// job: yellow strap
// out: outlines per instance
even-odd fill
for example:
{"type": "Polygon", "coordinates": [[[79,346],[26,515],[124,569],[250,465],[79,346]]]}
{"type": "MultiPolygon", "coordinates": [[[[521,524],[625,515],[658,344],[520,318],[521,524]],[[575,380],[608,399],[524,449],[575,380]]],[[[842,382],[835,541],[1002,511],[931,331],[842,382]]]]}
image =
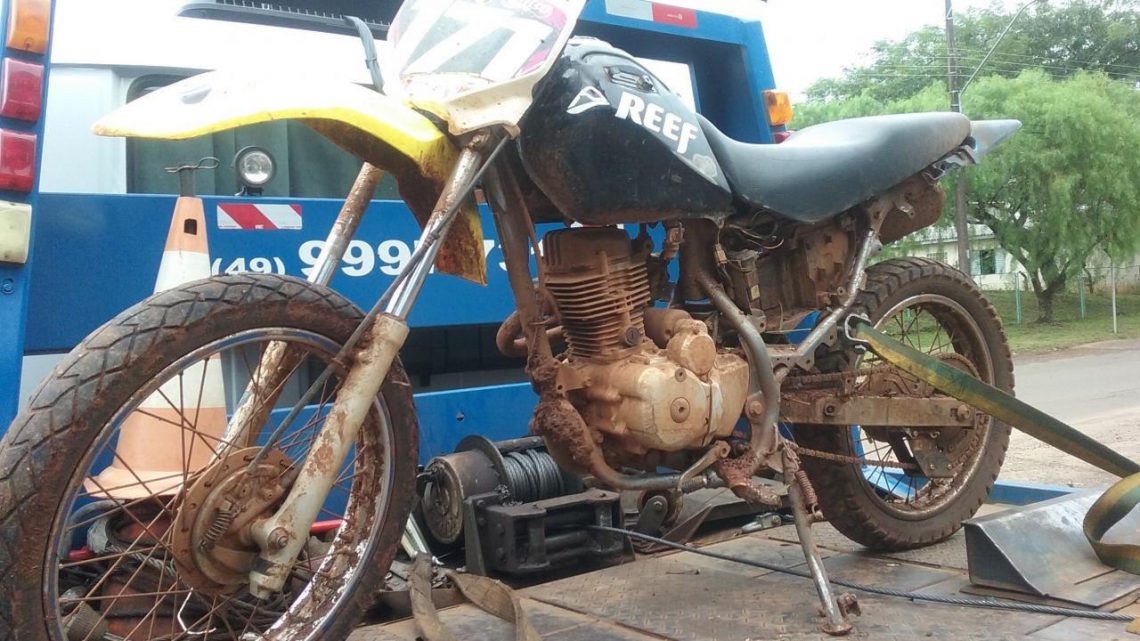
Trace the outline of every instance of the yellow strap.
{"type": "Polygon", "coordinates": [[[1104,543],[1101,539],[1110,528],[1127,516],[1140,501],[1140,474],[1137,463],[1079,431],[965,372],[911,348],[873,328],[865,320],[854,325],[856,340],[864,341],[882,358],[946,394],[964,402],[1044,442],[1124,479],[1112,486],[1095,502],[1086,515],[1083,526],[1085,535],[1100,560],[1107,566],[1140,575],[1140,545],[1104,543]]]}
{"type": "Polygon", "coordinates": [[[1134,474],[1123,479],[1112,486],[1092,505],[1084,519],[1083,530],[1089,542],[1100,560],[1106,565],[1135,574],[1140,574],[1140,545],[1105,543],[1102,539],[1105,533],[1130,513],[1140,501],[1140,474],[1134,474]]]}

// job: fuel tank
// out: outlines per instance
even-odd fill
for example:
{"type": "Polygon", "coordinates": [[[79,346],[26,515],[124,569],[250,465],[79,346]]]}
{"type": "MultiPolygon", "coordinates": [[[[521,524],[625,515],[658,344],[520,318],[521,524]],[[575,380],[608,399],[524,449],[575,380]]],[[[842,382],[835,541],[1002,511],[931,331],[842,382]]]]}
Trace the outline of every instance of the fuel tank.
{"type": "Polygon", "coordinates": [[[520,154],[529,176],[566,217],[587,225],[646,222],[685,217],[719,217],[732,212],[733,195],[694,112],[659,79],[630,55],[594,38],[572,39],[552,72],[537,89],[534,103],[521,125],[520,154]]]}

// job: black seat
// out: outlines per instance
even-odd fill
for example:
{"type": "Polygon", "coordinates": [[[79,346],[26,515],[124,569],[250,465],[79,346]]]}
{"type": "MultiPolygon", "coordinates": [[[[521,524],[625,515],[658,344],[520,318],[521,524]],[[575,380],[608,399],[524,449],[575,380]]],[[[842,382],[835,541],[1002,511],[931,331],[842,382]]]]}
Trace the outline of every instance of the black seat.
{"type": "Polygon", "coordinates": [[[701,124],[737,198],[745,204],[764,208],[798,221],[811,223],[836,215],[859,203],[883,192],[930,165],[963,143],[971,132],[971,121],[961,114],[945,112],[891,115],[849,119],[808,127],[793,134],[782,144],[747,144],[730,139],[702,116],[701,124]]]}

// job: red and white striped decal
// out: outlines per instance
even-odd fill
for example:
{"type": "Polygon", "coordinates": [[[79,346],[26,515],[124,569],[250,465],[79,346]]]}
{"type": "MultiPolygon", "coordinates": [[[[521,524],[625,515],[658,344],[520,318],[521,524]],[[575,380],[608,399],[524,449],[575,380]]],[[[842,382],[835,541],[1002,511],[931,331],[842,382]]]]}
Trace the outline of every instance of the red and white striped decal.
{"type": "Polygon", "coordinates": [[[606,12],[612,15],[693,29],[698,28],[696,10],[677,7],[645,0],[605,0],[606,12]]]}
{"type": "Polygon", "coordinates": [[[302,209],[301,205],[281,204],[222,203],[217,206],[217,225],[220,230],[299,230],[303,228],[302,209]]]}

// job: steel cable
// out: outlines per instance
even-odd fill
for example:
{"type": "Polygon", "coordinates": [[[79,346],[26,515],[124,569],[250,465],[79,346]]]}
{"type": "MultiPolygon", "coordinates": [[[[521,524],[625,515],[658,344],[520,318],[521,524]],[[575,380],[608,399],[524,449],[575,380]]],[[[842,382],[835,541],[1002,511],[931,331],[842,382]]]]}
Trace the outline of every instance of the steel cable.
{"type": "Polygon", "coordinates": [[[503,458],[504,470],[507,476],[507,483],[514,500],[525,503],[561,496],[566,493],[564,479],[560,469],[548,453],[538,450],[524,450],[506,453],[503,458]]]}
{"type": "MultiPolygon", "coordinates": [[[[1117,613],[1038,605],[1018,602],[990,599],[970,598],[918,593],[866,585],[840,579],[830,578],[832,584],[873,594],[917,601],[991,609],[1000,609],[1050,615],[1125,622],[1133,622],[1133,617],[1117,613]]],[[[711,558],[810,579],[810,573],[778,565],[731,556],[710,551],[625,529],[587,524],[586,529],[602,532],[625,535],[674,549],[690,552],[711,558]]]]}

